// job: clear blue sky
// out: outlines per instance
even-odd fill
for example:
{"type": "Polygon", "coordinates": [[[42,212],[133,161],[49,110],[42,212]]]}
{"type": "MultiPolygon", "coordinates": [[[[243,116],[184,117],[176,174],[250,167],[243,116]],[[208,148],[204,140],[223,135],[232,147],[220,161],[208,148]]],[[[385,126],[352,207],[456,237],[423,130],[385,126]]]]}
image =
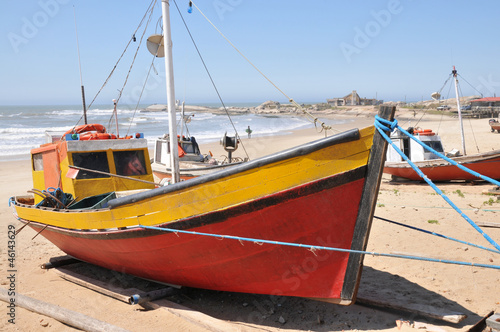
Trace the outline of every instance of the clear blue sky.
{"type": "MultiPolygon", "coordinates": [[[[486,96],[500,95],[500,46],[498,42],[500,1],[423,1],[411,0],[369,1],[197,0],[196,4],[233,43],[285,92],[299,102],[323,102],[328,98],[343,96],[356,89],[361,97],[389,100],[412,100],[429,99],[432,92],[439,90],[455,65],[462,77],[486,96]]],[[[99,1],[95,0],[27,0],[23,1],[3,1],[0,16],[1,47],[0,58],[0,104],[80,104],[80,87],[73,7],[76,11],[84,83],[88,103],[92,99],[112,69],[148,7],[150,0],[99,1]]],[[[187,14],[188,1],[176,0],[188,24],[223,99],[227,102],[262,102],[270,99],[284,101],[282,96],[229,46],[209,25],[198,11],[187,14]]],[[[216,102],[217,98],[180,20],[175,6],[171,0],[176,98],[191,103],[216,102]]],[[[143,44],[122,100],[135,104],[137,92],[141,89],[152,57],[143,44]]],[[[140,36],[140,34],[96,103],[110,105],[121,87],[140,36]]],[[[166,103],[163,59],[157,59],[154,66],[160,75],[152,75],[142,103],[166,103]]],[[[146,35],[154,34],[161,12],[158,3],[146,35]]],[[[461,86],[464,95],[476,94],[463,80],[461,86]]],[[[446,97],[454,97],[446,88],[442,94],[446,97]]]]}

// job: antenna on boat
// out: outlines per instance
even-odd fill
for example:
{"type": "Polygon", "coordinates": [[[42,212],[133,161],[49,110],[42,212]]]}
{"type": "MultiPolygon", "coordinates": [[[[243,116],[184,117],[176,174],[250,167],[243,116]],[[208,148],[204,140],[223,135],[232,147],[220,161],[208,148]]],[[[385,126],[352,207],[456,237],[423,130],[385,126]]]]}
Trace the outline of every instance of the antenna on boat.
{"type": "Polygon", "coordinates": [[[172,182],[176,183],[180,181],[178,147],[178,143],[176,127],[176,118],[175,95],[174,87],[173,66],[172,49],[171,32],[169,10],[169,0],[162,0],[163,31],[164,41],[165,64],[166,80],[167,100],[169,119],[170,152],[171,160],[172,182]]]}
{"type": "Polygon", "coordinates": [[[461,111],[460,100],[458,89],[458,84],[457,71],[453,65],[453,67],[452,74],[454,78],[455,84],[456,100],[457,104],[457,108],[460,126],[461,132],[462,147],[463,151],[463,155],[466,155],[466,149],[465,144],[464,133],[462,117],[461,111]]]}
{"type": "Polygon", "coordinates": [[[117,101],[118,100],[114,99],[112,101],[114,105],[114,109],[113,111],[115,119],[116,129],[116,134],[118,138],[119,136],[119,131],[117,115],[117,101]]]}
{"type": "Polygon", "coordinates": [[[75,6],[73,5],[74,16],[75,26],[76,40],[77,44],[78,58],[79,65],[80,79],[81,87],[82,99],[83,109],[84,123],[87,124],[86,106],[85,97],[84,87],[83,83],[82,74],[81,63],[79,46],[77,29],[76,16],[75,6]]]}

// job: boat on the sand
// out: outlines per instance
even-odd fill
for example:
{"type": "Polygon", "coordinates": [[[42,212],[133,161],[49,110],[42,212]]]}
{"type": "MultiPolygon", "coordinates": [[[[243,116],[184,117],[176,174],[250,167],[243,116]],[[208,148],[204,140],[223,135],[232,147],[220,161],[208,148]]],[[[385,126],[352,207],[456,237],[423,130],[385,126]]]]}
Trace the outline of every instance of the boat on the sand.
{"type": "MultiPolygon", "coordinates": [[[[141,133],[121,138],[108,134],[103,126],[90,124],[70,129],[64,136],[31,151],[33,170],[33,189],[30,195],[12,197],[10,201],[16,218],[39,233],[66,253],[80,260],[110,269],[169,284],[225,291],[303,297],[351,305],[355,300],[362,270],[363,254],[367,244],[380,183],[387,144],[373,126],[361,129],[355,129],[307,143],[297,147],[184,181],[179,181],[178,162],[172,162],[174,184],[159,187],[154,183],[146,141],[141,133]],[[314,245],[340,249],[336,251],[319,250],[314,245]]],[[[163,0],[164,37],[169,38],[169,3],[163,0]]],[[[391,121],[396,107],[382,106],[379,115],[391,121]]],[[[167,92],[170,112],[174,108],[173,85],[167,92]]],[[[166,57],[171,59],[171,41],[164,44],[166,57]]],[[[173,157],[178,155],[175,139],[170,145],[173,157]]],[[[171,126],[170,137],[178,136],[171,126]]]]}
{"type": "MultiPolygon", "coordinates": [[[[391,133],[391,139],[417,167],[418,166],[425,176],[433,181],[478,180],[476,176],[457,167],[444,159],[440,158],[435,154],[426,150],[423,146],[397,131],[391,133]]],[[[452,76],[455,81],[455,85],[458,115],[461,127],[462,145],[462,153],[455,149],[449,153],[449,157],[457,163],[485,176],[494,179],[500,179],[500,150],[496,150],[470,155],[465,155],[465,148],[463,128],[461,113],[460,100],[458,94],[458,82],[456,69],[453,66],[452,76]]],[[[404,180],[421,181],[423,180],[401,156],[391,147],[389,146],[387,158],[384,168],[384,173],[392,175],[394,180],[404,180]]],[[[415,136],[418,140],[442,154],[445,154],[440,136],[427,128],[410,128],[409,132],[415,136]]],[[[433,98],[440,97],[440,93],[433,93],[433,98]]]]}

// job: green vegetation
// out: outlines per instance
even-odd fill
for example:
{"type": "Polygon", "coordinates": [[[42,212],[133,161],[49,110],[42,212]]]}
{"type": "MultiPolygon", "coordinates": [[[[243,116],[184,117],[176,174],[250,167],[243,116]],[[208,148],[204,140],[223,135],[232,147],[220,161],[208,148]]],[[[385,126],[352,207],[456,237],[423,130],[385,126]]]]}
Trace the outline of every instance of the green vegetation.
{"type": "Polygon", "coordinates": [[[428,220],[427,222],[431,224],[439,224],[438,220],[428,220]]]}
{"type": "Polygon", "coordinates": [[[490,197],[488,201],[484,201],[483,204],[483,205],[487,205],[491,206],[494,203],[498,203],[498,201],[490,197]]]}
{"type": "Polygon", "coordinates": [[[461,190],[458,189],[452,193],[456,193],[459,197],[463,198],[465,197],[463,193],[462,194],[461,190]]]}
{"type": "Polygon", "coordinates": [[[377,207],[385,207],[385,204],[379,203],[378,202],[377,207]]]}

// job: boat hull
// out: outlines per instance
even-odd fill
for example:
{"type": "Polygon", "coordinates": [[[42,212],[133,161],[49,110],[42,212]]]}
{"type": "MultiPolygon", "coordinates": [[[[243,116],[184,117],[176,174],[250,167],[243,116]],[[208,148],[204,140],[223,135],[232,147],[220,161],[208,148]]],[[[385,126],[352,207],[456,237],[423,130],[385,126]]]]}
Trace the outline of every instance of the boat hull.
{"type": "MultiPolygon", "coordinates": [[[[97,233],[79,232],[48,227],[41,234],[65,252],[84,261],[141,277],[167,283],[199,288],[239,292],[330,299],[340,299],[349,255],[345,253],[320,250],[310,250],[307,245],[323,246],[350,249],[356,217],[363,187],[365,167],[316,182],[220,212],[213,213],[163,226],[199,232],[237,236],[249,238],[304,244],[304,248],[241,241],[216,237],[145,230],[114,231],[97,233]],[[186,224],[196,225],[186,228],[186,224]]],[[[38,232],[43,225],[29,224],[38,232]]]]}
{"type": "MultiPolygon", "coordinates": [[[[479,178],[454,166],[442,159],[436,159],[428,161],[415,163],[428,178],[433,181],[473,180],[478,180],[479,178]]],[[[488,153],[469,156],[452,158],[457,163],[483,175],[495,179],[500,179],[500,150],[496,150],[488,153]]],[[[405,162],[386,162],[384,169],[384,173],[393,175],[393,176],[410,180],[419,181],[424,180],[405,162]]]]}

